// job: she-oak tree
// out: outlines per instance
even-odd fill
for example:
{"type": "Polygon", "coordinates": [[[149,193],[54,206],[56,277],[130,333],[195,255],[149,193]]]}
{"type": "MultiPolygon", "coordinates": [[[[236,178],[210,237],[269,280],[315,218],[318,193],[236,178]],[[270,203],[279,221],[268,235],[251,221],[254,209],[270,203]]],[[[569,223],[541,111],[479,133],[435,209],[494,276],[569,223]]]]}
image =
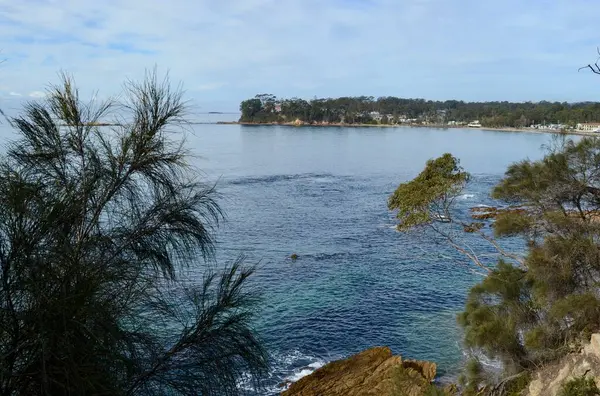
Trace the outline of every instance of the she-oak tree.
{"type": "Polygon", "coordinates": [[[0,395],[238,395],[238,383],[243,380],[258,380],[268,369],[267,353],[250,325],[257,296],[247,290],[246,281],[253,271],[236,262],[218,276],[210,264],[214,249],[213,230],[222,216],[213,188],[197,180],[197,173],[186,163],[188,153],[174,135],[185,123],[186,107],[180,90],[172,90],[167,79],[159,80],[154,71],[142,83],[126,82],[124,101],[82,103],[71,78],[63,75],[62,84],[51,88],[44,100],[27,104],[21,116],[8,120],[19,136],[0,159],[0,395]],[[186,276],[190,271],[205,275],[204,281],[194,281],[186,276]],[[121,117],[112,126],[101,126],[110,115],[121,117]]]}

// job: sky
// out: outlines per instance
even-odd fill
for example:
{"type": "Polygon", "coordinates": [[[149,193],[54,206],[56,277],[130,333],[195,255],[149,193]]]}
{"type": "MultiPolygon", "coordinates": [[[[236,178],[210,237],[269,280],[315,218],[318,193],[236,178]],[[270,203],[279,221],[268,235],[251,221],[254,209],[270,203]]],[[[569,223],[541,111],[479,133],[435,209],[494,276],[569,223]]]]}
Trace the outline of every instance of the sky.
{"type": "Polygon", "coordinates": [[[83,96],[97,91],[100,97],[117,95],[126,79],[140,80],[146,71],[156,66],[160,74],[168,72],[172,81],[182,83],[187,97],[200,109],[208,111],[237,111],[240,101],[260,93],[270,93],[282,97],[332,97],[352,95],[393,96],[438,100],[581,101],[600,101],[600,77],[578,68],[596,60],[600,43],[600,0],[211,0],[0,0],[0,86],[0,105],[10,106],[29,99],[42,97],[49,84],[58,82],[58,73],[62,70],[73,75],[83,96]]]}

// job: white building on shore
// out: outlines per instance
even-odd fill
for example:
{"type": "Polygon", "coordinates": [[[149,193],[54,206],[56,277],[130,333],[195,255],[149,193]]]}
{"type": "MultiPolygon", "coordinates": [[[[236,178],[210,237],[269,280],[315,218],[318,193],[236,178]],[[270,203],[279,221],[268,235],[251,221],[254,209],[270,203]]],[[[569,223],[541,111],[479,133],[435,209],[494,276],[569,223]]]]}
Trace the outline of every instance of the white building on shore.
{"type": "Polygon", "coordinates": [[[600,123],[581,123],[577,124],[576,129],[580,131],[591,132],[600,132],[600,123]]]}

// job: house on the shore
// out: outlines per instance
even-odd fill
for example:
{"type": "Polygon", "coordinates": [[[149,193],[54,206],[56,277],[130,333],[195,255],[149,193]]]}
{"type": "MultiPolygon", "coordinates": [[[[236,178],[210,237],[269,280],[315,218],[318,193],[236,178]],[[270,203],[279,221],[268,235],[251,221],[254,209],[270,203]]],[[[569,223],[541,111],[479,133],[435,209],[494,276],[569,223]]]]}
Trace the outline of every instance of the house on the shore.
{"type": "Polygon", "coordinates": [[[576,129],[580,131],[591,132],[600,132],[600,123],[581,123],[577,124],[576,129]]]}
{"type": "Polygon", "coordinates": [[[369,113],[369,116],[374,120],[378,122],[381,122],[383,115],[376,111],[373,111],[369,113]]]}

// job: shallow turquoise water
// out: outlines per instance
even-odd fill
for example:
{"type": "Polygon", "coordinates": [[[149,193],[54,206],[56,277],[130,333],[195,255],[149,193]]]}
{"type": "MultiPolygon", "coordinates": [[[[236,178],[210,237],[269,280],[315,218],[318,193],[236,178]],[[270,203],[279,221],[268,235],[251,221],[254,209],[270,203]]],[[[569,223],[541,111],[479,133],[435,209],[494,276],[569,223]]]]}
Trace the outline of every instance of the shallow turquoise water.
{"type": "MultiPolygon", "coordinates": [[[[330,360],[344,357],[374,345],[386,345],[406,357],[437,361],[440,377],[452,377],[460,366],[464,355],[455,318],[464,303],[466,292],[479,278],[462,265],[465,260],[430,235],[419,233],[401,234],[394,230],[394,214],[387,211],[386,199],[398,184],[415,176],[428,159],[449,151],[460,158],[464,167],[474,175],[474,181],[458,202],[461,212],[479,204],[490,204],[489,192],[509,163],[528,157],[534,159],[542,156],[541,146],[550,141],[550,135],[463,130],[348,128],[247,127],[231,125],[197,125],[187,141],[198,157],[196,165],[205,171],[208,179],[216,181],[228,219],[219,230],[218,258],[221,263],[231,262],[240,252],[259,268],[251,283],[262,291],[264,301],[255,325],[273,354],[274,371],[267,382],[271,390],[285,378],[297,378],[330,360]],[[296,262],[288,258],[292,252],[300,256],[296,262]]],[[[470,242],[478,251],[492,251],[478,239],[470,242]]],[[[516,249],[520,243],[508,241],[516,249]]]]}

